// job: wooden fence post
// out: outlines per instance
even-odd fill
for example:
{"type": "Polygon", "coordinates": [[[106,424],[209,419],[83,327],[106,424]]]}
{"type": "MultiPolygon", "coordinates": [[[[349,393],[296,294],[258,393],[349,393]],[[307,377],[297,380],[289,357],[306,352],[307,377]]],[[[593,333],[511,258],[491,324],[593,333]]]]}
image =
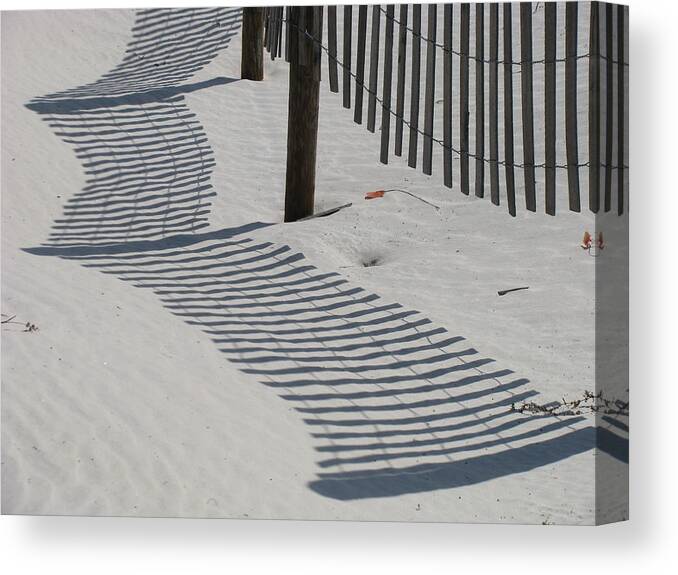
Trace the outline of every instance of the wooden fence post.
{"type": "Polygon", "coordinates": [[[290,8],[289,25],[291,29],[289,90],[287,155],[284,222],[291,222],[313,214],[314,204],[316,155],[319,106],[320,56],[319,43],[321,39],[321,7],[298,6],[290,8]]]}
{"type": "Polygon", "coordinates": [[[244,7],[243,12],[242,35],[241,78],[258,81],[263,80],[264,76],[264,8],[250,7],[244,7]]]}

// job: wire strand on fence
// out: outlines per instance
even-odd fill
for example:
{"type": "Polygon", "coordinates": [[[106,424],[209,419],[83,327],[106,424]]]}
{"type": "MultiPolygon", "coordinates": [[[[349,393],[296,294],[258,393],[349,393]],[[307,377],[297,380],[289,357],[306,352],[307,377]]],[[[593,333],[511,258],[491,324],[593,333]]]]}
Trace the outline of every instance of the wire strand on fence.
{"type": "MultiPolygon", "coordinates": [[[[357,76],[338,59],[331,55],[328,47],[324,46],[322,42],[309,33],[283,17],[280,20],[290,26],[297,29],[298,32],[303,34],[311,41],[318,45],[327,55],[327,57],[332,59],[353,78],[357,86],[364,90],[369,94],[375,97],[376,101],[380,104],[382,111],[389,113],[395,118],[402,121],[408,128],[424,136],[430,135],[418,128],[414,128],[410,122],[402,116],[398,114],[389,107],[385,106],[383,101],[376,92],[371,90],[362,82],[358,80],[357,76]]],[[[573,166],[566,164],[556,164],[552,166],[545,163],[536,164],[518,163],[508,163],[504,160],[492,160],[485,157],[469,151],[464,153],[467,157],[482,161],[487,164],[493,164],[521,169],[528,167],[538,169],[557,169],[566,170],[573,166]]],[[[431,134],[431,140],[444,149],[450,150],[458,156],[461,156],[462,152],[452,146],[446,146],[443,140],[436,138],[431,134]]],[[[590,161],[576,164],[577,169],[590,166],[590,161]]],[[[613,165],[609,168],[612,170],[617,170],[621,167],[613,165]]],[[[620,169],[627,170],[629,166],[625,165],[620,169]]],[[[600,163],[601,167],[607,168],[607,165],[600,163]]]]}
{"type": "MultiPolygon", "coordinates": [[[[521,66],[529,63],[533,65],[538,65],[556,63],[564,63],[570,60],[579,60],[593,57],[608,61],[612,64],[623,64],[626,68],[630,65],[626,62],[622,62],[601,54],[593,55],[589,53],[580,54],[573,56],[550,59],[543,58],[538,60],[525,61],[521,61],[479,58],[474,55],[466,54],[462,55],[459,51],[446,47],[442,44],[431,40],[422,34],[417,32],[405,24],[404,28],[414,36],[418,37],[423,41],[427,43],[431,43],[446,53],[450,53],[458,57],[464,57],[470,60],[487,64],[497,63],[498,64],[509,64],[515,66],[521,66]]],[[[381,12],[383,13],[396,24],[400,26],[402,25],[400,21],[394,17],[389,16],[385,10],[380,7],[381,12]]]]}

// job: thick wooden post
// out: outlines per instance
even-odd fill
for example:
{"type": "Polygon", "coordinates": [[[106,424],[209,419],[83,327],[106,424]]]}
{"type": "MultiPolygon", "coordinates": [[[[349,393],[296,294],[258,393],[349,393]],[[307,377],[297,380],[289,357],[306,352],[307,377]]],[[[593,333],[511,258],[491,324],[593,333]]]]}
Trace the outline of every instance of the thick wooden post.
{"type": "Polygon", "coordinates": [[[242,35],[241,78],[258,81],[264,80],[264,8],[250,7],[244,7],[243,12],[242,35]]]}
{"type": "Polygon", "coordinates": [[[291,30],[288,121],[287,156],[284,222],[291,222],[313,214],[314,204],[316,155],[319,106],[320,56],[319,44],[321,27],[320,12],[321,8],[301,6],[291,7],[289,25],[291,30]],[[309,37],[317,38],[317,42],[312,41],[309,37]]]}

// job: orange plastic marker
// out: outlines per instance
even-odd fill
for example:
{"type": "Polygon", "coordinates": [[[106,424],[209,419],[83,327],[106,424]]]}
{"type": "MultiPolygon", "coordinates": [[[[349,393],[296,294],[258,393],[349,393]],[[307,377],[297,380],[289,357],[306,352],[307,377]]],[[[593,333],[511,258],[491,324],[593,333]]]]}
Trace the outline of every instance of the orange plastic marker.
{"type": "Polygon", "coordinates": [[[592,239],[590,233],[586,230],[583,237],[583,240],[581,246],[584,249],[590,249],[592,244],[592,239]]]}
{"type": "Polygon", "coordinates": [[[377,190],[375,191],[367,192],[365,195],[365,199],[371,199],[380,198],[384,196],[385,192],[384,190],[377,190]]]}

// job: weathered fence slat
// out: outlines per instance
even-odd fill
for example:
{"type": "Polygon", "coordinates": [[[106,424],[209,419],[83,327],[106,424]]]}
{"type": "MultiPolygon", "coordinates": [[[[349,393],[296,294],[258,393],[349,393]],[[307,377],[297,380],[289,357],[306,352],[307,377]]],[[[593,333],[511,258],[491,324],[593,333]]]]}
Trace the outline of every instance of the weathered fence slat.
{"type": "Polygon", "coordinates": [[[372,12],[371,40],[370,55],[368,110],[367,129],[371,132],[375,132],[376,118],[376,108],[379,56],[380,18],[381,11],[379,5],[374,5],[372,12]]]}
{"type": "Polygon", "coordinates": [[[356,90],[355,99],[354,122],[362,125],[363,109],[363,100],[365,88],[364,84],[365,78],[365,64],[366,42],[367,20],[368,9],[367,5],[360,5],[358,9],[358,28],[357,51],[356,76],[356,90]]]}
{"type": "Polygon", "coordinates": [[[465,195],[469,195],[469,82],[470,10],[470,3],[462,3],[460,6],[460,50],[460,113],[459,117],[460,125],[460,156],[461,190],[465,195]]]}
{"type": "Polygon", "coordinates": [[[396,120],[395,143],[395,148],[394,152],[396,156],[402,156],[402,150],[404,121],[405,89],[406,59],[408,8],[407,4],[400,4],[399,21],[398,54],[397,90],[396,91],[396,120]]]}
{"type": "Polygon", "coordinates": [[[314,77],[319,83],[321,80],[321,71],[322,67],[321,64],[322,56],[323,24],[324,6],[315,6],[313,12],[314,21],[313,34],[314,41],[311,41],[311,45],[315,61],[319,63],[314,68],[314,77]]]}
{"type": "Polygon", "coordinates": [[[282,49],[283,45],[283,27],[284,23],[283,21],[284,11],[284,7],[280,7],[278,10],[278,18],[279,16],[278,25],[278,40],[277,53],[277,57],[281,57],[283,53],[282,49]]]}
{"type": "Polygon", "coordinates": [[[484,155],[485,139],[485,111],[484,82],[485,78],[484,71],[484,4],[477,2],[475,14],[476,19],[475,24],[475,45],[476,67],[475,87],[476,93],[475,120],[475,193],[476,197],[484,197],[485,167],[484,155]]]}
{"type": "Polygon", "coordinates": [[[351,109],[351,84],[352,80],[351,73],[351,57],[352,35],[352,5],[344,5],[343,30],[343,108],[351,109]]]}
{"type": "Polygon", "coordinates": [[[390,110],[391,104],[393,49],[394,21],[394,5],[387,5],[386,10],[383,78],[382,97],[381,128],[381,140],[380,161],[386,165],[388,162],[389,141],[390,135],[391,114],[390,110]]]}
{"type": "Polygon", "coordinates": [[[412,49],[411,90],[410,107],[410,130],[409,139],[408,162],[409,167],[416,168],[417,161],[418,139],[419,108],[420,92],[420,69],[421,47],[421,4],[413,4],[413,19],[412,28],[413,32],[412,49]]]}
{"type": "Polygon", "coordinates": [[[606,51],[605,49],[606,61],[605,67],[606,73],[606,101],[605,110],[606,126],[605,139],[606,145],[605,164],[605,194],[604,198],[605,212],[610,211],[612,202],[612,172],[614,136],[614,123],[613,72],[614,68],[613,61],[613,14],[614,6],[610,3],[605,3],[606,17],[606,51]]]}
{"type": "Polygon", "coordinates": [[[577,126],[577,47],[578,37],[577,33],[578,19],[578,2],[566,2],[566,40],[565,91],[566,149],[567,161],[569,200],[569,209],[576,212],[580,212],[580,193],[578,164],[579,160],[577,126]]]}
{"type": "Polygon", "coordinates": [[[590,5],[590,38],[589,79],[589,198],[589,207],[594,213],[598,212],[600,204],[600,77],[599,2],[593,1],[590,5]]]}
{"type": "Polygon", "coordinates": [[[555,215],[556,211],[556,78],[556,72],[557,12],[557,3],[547,1],[544,5],[545,19],[545,143],[545,212],[550,215],[555,215]]]}
{"type": "Polygon", "coordinates": [[[435,101],[435,74],[436,52],[437,8],[437,4],[428,4],[428,39],[426,69],[425,108],[424,142],[423,151],[423,163],[422,168],[424,173],[428,175],[432,175],[432,157],[433,135],[433,128],[435,101]]]}
{"type": "Polygon", "coordinates": [[[489,57],[490,61],[489,88],[489,147],[491,200],[494,205],[500,205],[499,182],[499,175],[498,152],[499,148],[498,127],[498,54],[499,32],[498,22],[499,18],[499,5],[496,3],[490,3],[490,40],[489,45],[490,53],[489,57]]]}
{"type": "Polygon", "coordinates": [[[617,79],[617,94],[618,92],[617,117],[618,140],[617,159],[618,171],[617,175],[618,195],[618,215],[624,214],[624,199],[625,171],[624,167],[625,161],[625,124],[626,118],[625,103],[625,43],[626,31],[625,14],[626,6],[619,4],[617,8],[617,68],[618,72],[617,79]]]}
{"type": "Polygon", "coordinates": [[[271,56],[271,60],[275,60],[275,53],[278,48],[278,8],[271,8],[271,37],[270,41],[271,45],[269,52],[271,56]]]}
{"type": "Polygon", "coordinates": [[[328,6],[327,22],[328,28],[328,57],[329,83],[330,91],[335,93],[339,92],[338,83],[337,46],[337,10],[336,6],[328,6]]]}
{"type": "MultiPolygon", "coordinates": [[[[503,3],[503,29],[504,51],[504,132],[505,154],[505,163],[507,198],[509,212],[512,216],[516,216],[515,193],[514,150],[513,103],[513,94],[512,45],[512,3],[503,3]]],[[[547,6],[552,3],[546,3],[547,6]]]]}
{"type": "Polygon", "coordinates": [[[536,212],[535,167],[534,122],[533,91],[533,61],[532,2],[520,2],[520,24],[521,36],[520,40],[521,50],[521,92],[522,114],[525,196],[526,210],[536,212]]]}
{"type": "Polygon", "coordinates": [[[453,184],[452,177],[452,117],[453,113],[452,90],[452,67],[453,61],[452,54],[453,16],[453,4],[444,4],[443,43],[444,49],[443,60],[443,175],[444,185],[451,188],[453,184]]]}
{"type": "Polygon", "coordinates": [[[285,36],[284,51],[285,61],[289,63],[290,61],[290,47],[291,31],[291,27],[289,24],[290,20],[291,8],[292,7],[288,6],[285,9],[285,17],[287,24],[285,27],[285,36]]]}
{"type": "Polygon", "coordinates": [[[305,33],[307,30],[307,26],[306,19],[307,15],[305,10],[299,10],[298,23],[296,30],[296,41],[298,46],[297,59],[299,65],[304,66],[309,65],[310,54],[308,54],[307,38],[305,33]]]}

